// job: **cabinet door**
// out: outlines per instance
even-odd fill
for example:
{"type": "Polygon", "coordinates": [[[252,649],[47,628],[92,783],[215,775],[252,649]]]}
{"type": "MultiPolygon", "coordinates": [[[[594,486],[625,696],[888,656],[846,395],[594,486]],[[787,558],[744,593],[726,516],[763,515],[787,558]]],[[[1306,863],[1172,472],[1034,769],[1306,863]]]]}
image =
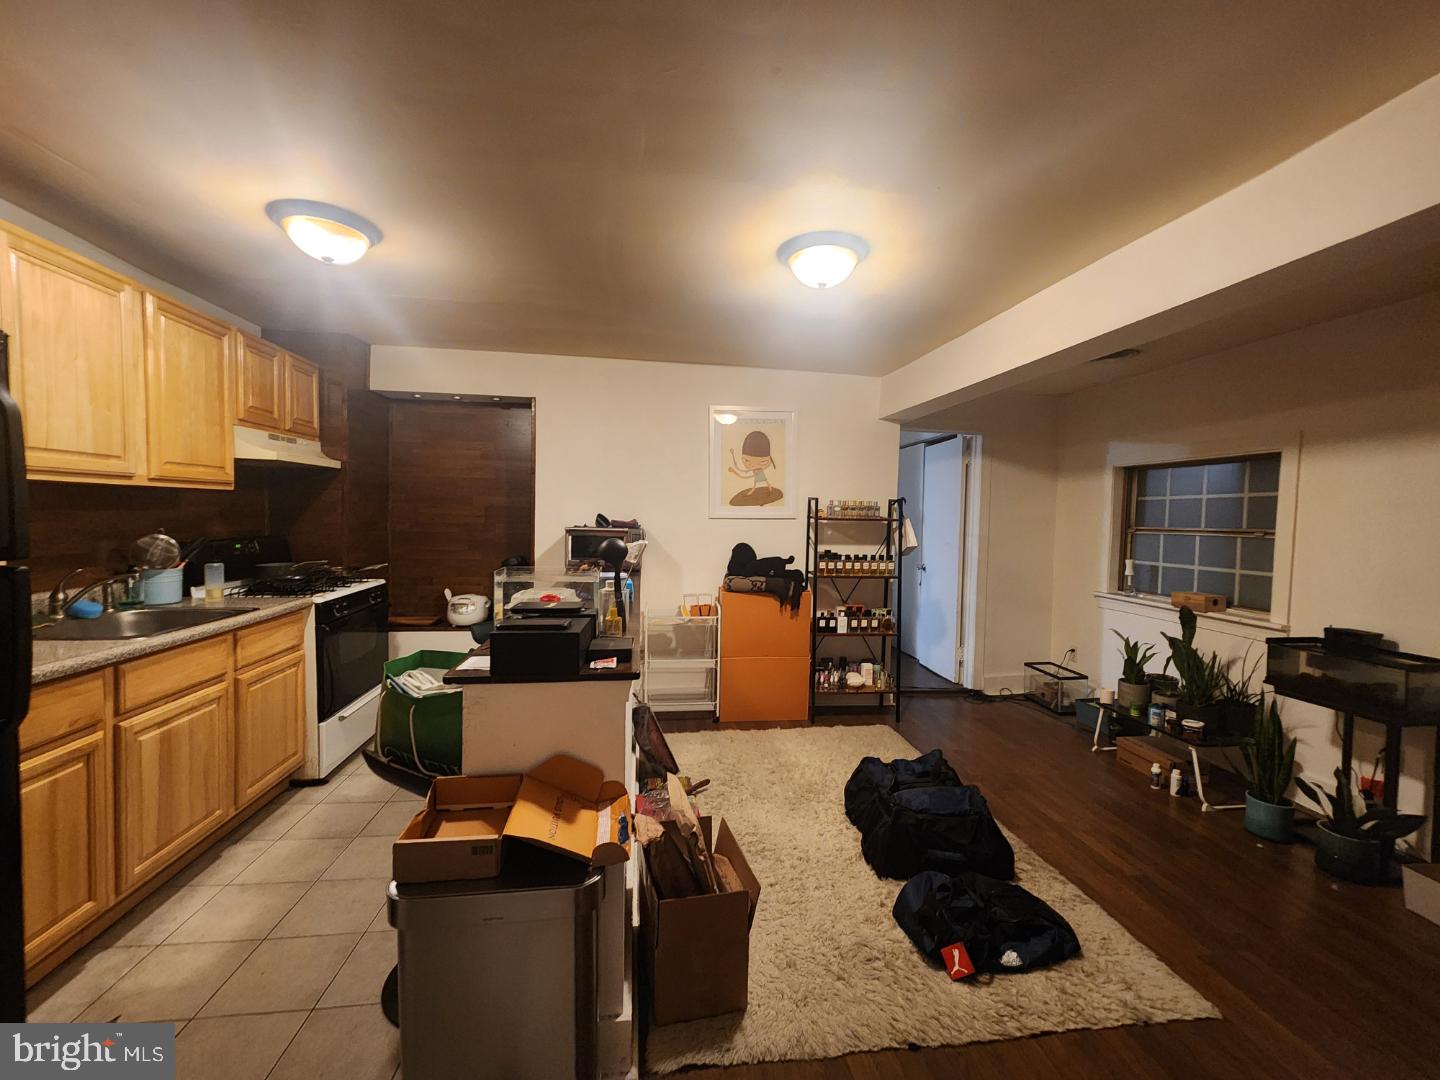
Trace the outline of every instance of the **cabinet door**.
{"type": "Polygon", "coordinates": [[[145,294],[149,475],[152,480],[194,486],[234,486],[233,417],[229,327],[165,298],[149,293],[145,294]]]}
{"type": "Polygon", "coordinates": [[[244,332],[237,332],[235,336],[237,380],[237,405],[236,418],[243,423],[278,430],[284,426],[285,358],[280,348],[244,332]]]}
{"type": "Polygon", "coordinates": [[[284,778],[304,762],[304,651],[291,653],[248,671],[237,672],[235,679],[235,788],[237,805],[242,805],[284,778]]]}
{"type": "Polygon", "coordinates": [[[292,354],[286,353],[285,429],[294,434],[309,437],[318,437],[320,430],[320,392],[318,368],[312,363],[292,354]]]}
{"type": "Polygon", "coordinates": [[[111,899],[112,865],[112,823],[106,731],[102,728],[25,759],[21,765],[22,866],[26,964],[33,963],[105,910],[111,899]]]}
{"type": "Polygon", "coordinates": [[[118,819],[117,881],[123,893],[155,873],[226,818],[232,805],[230,745],[229,685],[221,683],[116,723],[116,807],[118,819]]]}
{"type": "Polygon", "coordinates": [[[0,277],[0,325],[10,336],[10,386],[24,416],[28,473],[34,478],[128,482],[145,475],[144,400],[145,377],[141,346],[140,295],[131,281],[36,238],[13,232],[0,234],[4,265],[0,277]]]}

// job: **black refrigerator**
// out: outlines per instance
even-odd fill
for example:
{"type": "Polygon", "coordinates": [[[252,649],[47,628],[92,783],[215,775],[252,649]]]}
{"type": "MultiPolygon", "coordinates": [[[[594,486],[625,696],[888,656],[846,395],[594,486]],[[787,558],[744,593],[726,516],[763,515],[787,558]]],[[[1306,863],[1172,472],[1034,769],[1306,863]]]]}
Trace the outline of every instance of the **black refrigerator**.
{"type": "Polygon", "coordinates": [[[25,473],[24,445],[19,408],[9,392],[8,337],[0,330],[0,621],[0,747],[0,1023],[25,1021],[23,901],[22,886],[19,753],[18,729],[29,707],[31,671],[31,618],[29,570],[19,563],[29,556],[28,488],[25,473]]]}

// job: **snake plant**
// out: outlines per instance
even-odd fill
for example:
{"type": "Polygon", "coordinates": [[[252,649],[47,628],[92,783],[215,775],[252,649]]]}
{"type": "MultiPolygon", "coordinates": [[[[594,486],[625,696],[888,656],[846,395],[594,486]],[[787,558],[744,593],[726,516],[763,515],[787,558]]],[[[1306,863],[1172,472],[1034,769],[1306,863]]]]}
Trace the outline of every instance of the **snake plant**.
{"type": "Polygon", "coordinates": [[[1132,640],[1117,629],[1112,630],[1122,641],[1122,655],[1124,659],[1122,681],[1133,684],[1142,685],[1147,683],[1146,665],[1155,657],[1155,649],[1148,644],[1132,640]]]}
{"type": "Polygon", "coordinates": [[[1163,635],[1169,644],[1174,668],[1181,684],[1180,699],[1182,704],[1192,707],[1202,707],[1215,703],[1224,691],[1228,672],[1228,662],[1222,662],[1216,652],[1204,657],[1193,645],[1197,622],[1196,614],[1186,605],[1179,609],[1181,636],[1163,635]]]}
{"type": "Polygon", "coordinates": [[[1267,712],[1263,694],[1255,706],[1255,717],[1251,741],[1241,747],[1248,793],[1258,800],[1275,805],[1288,805],[1286,794],[1294,774],[1297,739],[1286,737],[1275,700],[1271,698],[1267,712]]]}
{"type": "Polygon", "coordinates": [[[1357,813],[1349,780],[1343,769],[1337,767],[1334,772],[1337,782],[1335,794],[1309,784],[1303,777],[1295,777],[1296,786],[1326,814],[1325,823],[1330,832],[1350,839],[1377,842],[1397,840],[1419,829],[1425,822],[1424,815],[1404,814],[1385,806],[1370,806],[1361,813],[1357,813]]]}

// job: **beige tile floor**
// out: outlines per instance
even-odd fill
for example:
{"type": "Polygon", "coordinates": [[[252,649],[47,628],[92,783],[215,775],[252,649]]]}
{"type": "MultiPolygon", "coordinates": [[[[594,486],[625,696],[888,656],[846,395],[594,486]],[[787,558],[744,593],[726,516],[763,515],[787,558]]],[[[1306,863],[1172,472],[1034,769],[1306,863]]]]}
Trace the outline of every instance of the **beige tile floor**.
{"type": "Polygon", "coordinates": [[[391,1080],[399,1075],[398,1036],[379,1010],[380,989],[396,958],[395,936],[387,921],[384,901],[391,841],[418,808],[419,799],[372,776],[357,756],[324,786],[292,788],[32,989],[29,1000],[31,1021],[175,1021],[179,1080],[326,1080],[391,1080]]]}

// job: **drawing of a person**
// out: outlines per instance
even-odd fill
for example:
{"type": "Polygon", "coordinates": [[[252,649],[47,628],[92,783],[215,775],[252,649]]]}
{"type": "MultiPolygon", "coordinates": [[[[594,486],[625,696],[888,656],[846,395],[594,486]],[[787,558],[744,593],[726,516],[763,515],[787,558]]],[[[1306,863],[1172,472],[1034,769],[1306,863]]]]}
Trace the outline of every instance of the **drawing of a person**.
{"type": "Polygon", "coordinates": [[[768,436],[762,431],[754,430],[745,435],[737,462],[735,451],[731,449],[732,465],[727,469],[733,476],[750,480],[750,487],[734,495],[730,501],[732,506],[763,505],[783,499],[783,494],[769,479],[768,472],[777,469],[768,436]]]}

